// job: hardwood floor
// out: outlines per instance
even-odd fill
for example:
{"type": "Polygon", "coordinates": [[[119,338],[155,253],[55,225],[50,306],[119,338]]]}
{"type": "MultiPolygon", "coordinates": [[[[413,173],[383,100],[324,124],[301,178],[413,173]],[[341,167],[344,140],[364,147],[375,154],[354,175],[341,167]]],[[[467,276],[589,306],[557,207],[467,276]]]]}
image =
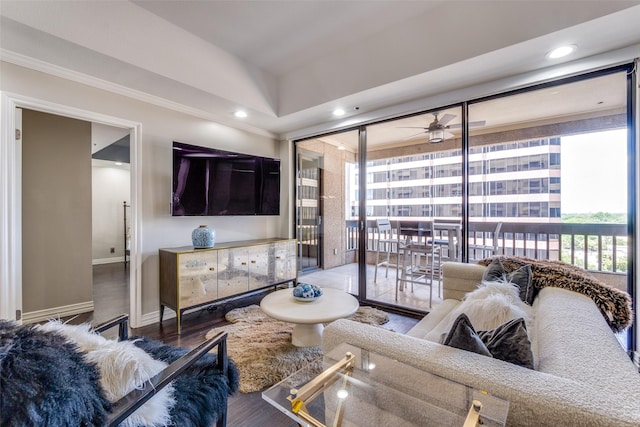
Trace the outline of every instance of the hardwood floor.
{"type": "MultiPolygon", "coordinates": [[[[181,334],[177,334],[175,319],[166,320],[161,324],[155,324],[131,330],[132,335],[147,336],[165,343],[178,346],[192,348],[203,341],[206,333],[213,328],[229,323],[224,318],[224,314],[234,308],[258,303],[263,295],[260,294],[224,305],[215,310],[204,309],[187,314],[183,317],[181,334]]],[[[262,399],[260,392],[246,394],[238,393],[230,397],[228,404],[228,426],[249,427],[279,427],[298,426],[295,422],[262,399]]],[[[405,332],[417,323],[417,319],[390,313],[390,321],[382,327],[401,332],[405,332]]]]}
{"type": "MultiPolygon", "coordinates": [[[[193,348],[203,341],[207,332],[213,328],[228,324],[224,317],[227,312],[234,308],[254,304],[258,304],[264,293],[220,304],[211,309],[205,308],[185,314],[182,319],[182,332],[178,335],[175,319],[170,319],[163,322],[130,330],[130,336],[145,336],[171,345],[189,348],[193,348]]],[[[227,425],[231,427],[281,427],[298,426],[295,422],[262,399],[261,392],[245,394],[239,392],[229,398],[227,425]]],[[[111,317],[121,313],[122,307],[128,307],[127,280],[123,281],[122,264],[108,265],[98,268],[101,279],[99,285],[108,296],[106,301],[95,301],[96,308],[102,307],[103,312],[95,312],[95,318],[104,321],[106,316],[115,311],[111,317]],[[126,296],[126,303],[117,299],[126,296]],[[109,265],[114,271],[109,273],[109,265]],[[125,288],[124,292],[117,287],[125,288]]],[[[398,314],[390,313],[390,321],[382,327],[404,333],[417,323],[417,319],[398,314]]],[[[79,321],[86,321],[87,317],[75,319],[79,321]]],[[[100,291],[94,290],[96,296],[101,295],[100,291]]]]}

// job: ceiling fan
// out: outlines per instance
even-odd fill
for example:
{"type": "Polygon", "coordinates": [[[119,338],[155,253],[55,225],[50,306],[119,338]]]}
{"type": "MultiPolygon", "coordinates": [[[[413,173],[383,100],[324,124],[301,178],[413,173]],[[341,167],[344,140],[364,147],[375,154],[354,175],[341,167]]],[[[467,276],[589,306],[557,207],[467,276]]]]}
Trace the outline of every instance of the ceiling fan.
{"type": "MultiPolygon", "coordinates": [[[[418,135],[427,134],[429,143],[440,143],[454,136],[454,135],[446,130],[449,129],[460,128],[461,124],[446,125],[457,116],[456,115],[447,113],[439,119],[438,116],[439,113],[433,113],[434,119],[429,125],[428,127],[404,127],[406,128],[423,129],[423,131],[407,138],[410,139],[418,135]]],[[[486,122],[483,120],[468,123],[470,127],[479,126],[483,126],[486,122]]]]}

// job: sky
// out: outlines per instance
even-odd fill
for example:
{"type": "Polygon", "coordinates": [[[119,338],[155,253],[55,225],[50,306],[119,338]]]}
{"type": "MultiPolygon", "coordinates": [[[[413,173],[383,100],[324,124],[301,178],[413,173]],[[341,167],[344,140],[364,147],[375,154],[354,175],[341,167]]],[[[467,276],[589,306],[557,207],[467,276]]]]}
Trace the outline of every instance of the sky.
{"type": "Polygon", "coordinates": [[[627,213],[627,172],[626,129],[617,130],[562,137],[561,142],[561,209],[563,214],[576,213],[594,213],[598,212],[627,213]]]}

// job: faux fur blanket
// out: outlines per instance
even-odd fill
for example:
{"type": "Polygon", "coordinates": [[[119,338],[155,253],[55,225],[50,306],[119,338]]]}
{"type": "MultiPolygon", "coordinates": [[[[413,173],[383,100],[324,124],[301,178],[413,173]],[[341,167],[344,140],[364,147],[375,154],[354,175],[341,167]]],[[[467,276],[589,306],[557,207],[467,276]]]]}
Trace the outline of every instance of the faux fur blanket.
{"type": "Polygon", "coordinates": [[[522,257],[506,256],[498,256],[477,261],[479,265],[487,266],[497,257],[503,265],[507,273],[527,265],[531,265],[532,275],[532,283],[538,290],[548,286],[560,287],[583,294],[591,298],[600,310],[611,329],[615,332],[620,332],[631,325],[633,315],[632,310],[631,298],[627,293],[611,287],[598,280],[582,268],[558,261],[546,260],[539,260],[522,257]]]}
{"type": "MultiPolygon", "coordinates": [[[[0,427],[68,426],[99,426],[104,424],[112,402],[188,352],[188,349],[170,346],[147,338],[136,338],[121,342],[105,339],[91,330],[89,325],[66,325],[56,321],[41,325],[19,325],[12,321],[0,321],[0,427]]],[[[227,398],[239,388],[239,374],[232,360],[228,359],[228,375],[223,375],[216,367],[217,354],[206,354],[134,413],[120,426],[155,426],[210,427],[226,412],[227,398]]]]}
{"type": "Polygon", "coordinates": [[[46,332],[28,325],[19,325],[13,321],[0,321],[0,425],[4,427],[71,426],[103,426],[111,406],[103,394],[99,383],[100,375],[98,367],[86,361],[75,345],[67,341],[62,335],[46,332]]]}

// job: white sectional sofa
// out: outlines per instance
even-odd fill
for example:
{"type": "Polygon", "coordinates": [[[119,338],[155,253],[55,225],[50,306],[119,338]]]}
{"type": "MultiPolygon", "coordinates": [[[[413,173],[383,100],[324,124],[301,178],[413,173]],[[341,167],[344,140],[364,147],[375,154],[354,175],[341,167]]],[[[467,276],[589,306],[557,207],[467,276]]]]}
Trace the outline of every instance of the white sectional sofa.
{"type": "MultiPolygon", "coordinates": [[[[536,357],[536,370],[529,369],[486,356],[443,345],[425,338],[460,301],[465,294],[474,290],[481,281],[485,267],[473,264],[446,263],[443,268],[444,302],[436,307],[405,335],[376,327],[344,319],[332,323],[324,329],[323,351],[327,352],[344,342],[385,355],[405,363],[487,392],[510,402],[507,426],[640,426],[640,375],[593,301],[587,296],[561,288],[545,287],[538,294],[532,306],[533,318],[530,333],[534,353],[536,357]]],[[[363,425],[373,425],[362,419],[363,425]]],[[[422,410],[418,404],[414,410],[422,410]]]]}

